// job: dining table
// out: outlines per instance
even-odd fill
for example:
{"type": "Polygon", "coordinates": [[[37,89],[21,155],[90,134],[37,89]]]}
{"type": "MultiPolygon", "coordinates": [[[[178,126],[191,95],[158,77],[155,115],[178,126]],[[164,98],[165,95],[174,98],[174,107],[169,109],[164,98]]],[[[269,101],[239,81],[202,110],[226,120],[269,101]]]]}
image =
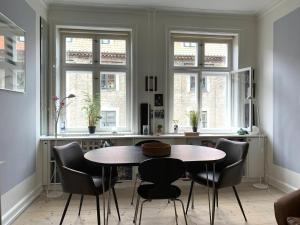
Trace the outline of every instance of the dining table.
{"type": "MultiPolygon", "coordinates": [[[[110,205],[112,169],[113,167],[122,166],[131,166],[129,167],[137,166],[145,160],[149,159],[154,157],[149,157],[143,154],[142,146],[113,146],[92,150],[87,152],[84,156],[86,160],[93,162],[105,167],[109,168],[109,179],[108,198],[106,196],[105,188],[103,184],[103,213],[104,225],[108,225],[108,218],[110,205]],[[106,197],[107,199],[107,211],[106,208],[106,197]]],[[[192,163],[203,163],[206,168],[207,188],[209,207],[209,212],[210,224],[213,225],[214,223],[214,213],[212,213],[211,205],[209,184],[208,181],[208,166],[211,165],[213,169],[213,180],[215,176],[215,165],[226,157],[226,153],[220,150],[213,148],[204,146],[192,145],[171,145],[171,151],[169,155],[164,157],[168,157],[182,160],[185,164],[192,163]]],[[[105,171],[103,168],[102,173],[102,179],[105,180],[105,171]]],[[[215,186],[213,181],[213,190],[212,193],[215,193],[215,186]]]]}

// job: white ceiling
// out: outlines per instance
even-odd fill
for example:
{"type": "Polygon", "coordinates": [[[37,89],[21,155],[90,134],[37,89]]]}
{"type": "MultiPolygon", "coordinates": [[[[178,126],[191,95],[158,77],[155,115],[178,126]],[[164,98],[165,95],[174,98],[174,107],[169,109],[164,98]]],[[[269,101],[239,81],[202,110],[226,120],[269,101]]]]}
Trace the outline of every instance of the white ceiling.
{"type": "Polygon", "coordinates": [[[160,9],[170,9],[189,10],[193,11],[214,12],[232,13],[251,14],[256,14],[270,8],[282,0],[42,0],[50,4],[82,5],[87,6],[111,6],[144,7],[148,7],[160,9]]]}

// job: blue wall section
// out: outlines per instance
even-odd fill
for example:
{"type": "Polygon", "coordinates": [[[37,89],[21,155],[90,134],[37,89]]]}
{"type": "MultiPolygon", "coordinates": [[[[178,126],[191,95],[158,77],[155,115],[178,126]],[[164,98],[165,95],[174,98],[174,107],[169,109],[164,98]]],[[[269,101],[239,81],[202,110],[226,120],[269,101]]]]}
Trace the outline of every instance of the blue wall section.
{"type": "Polygon", "coordinates": [[[300,157],[300,7],[296,10],[274,23],[274,139],[273,143],[274,155],[274,164],[278,165],[296,172],[300,173],[300,165],[299,161],[300,157]]]}
{"type": "Polygon", "coordinates": [[[36,48],[37,44],[36,35],[36,15],[33,9],[23,0],[0,0],[0,12],[4,14],[13,21],[20,27],[26,31],[26,42],[27,46],[26,53],[26,93],[24,94],[0,90],[0,161],[4,161],[6,162],[2,168],[2,176],[1,187],[2,193],[6,192],[29,176],[35,172],[36,164],[36,103],[36,48]]]}

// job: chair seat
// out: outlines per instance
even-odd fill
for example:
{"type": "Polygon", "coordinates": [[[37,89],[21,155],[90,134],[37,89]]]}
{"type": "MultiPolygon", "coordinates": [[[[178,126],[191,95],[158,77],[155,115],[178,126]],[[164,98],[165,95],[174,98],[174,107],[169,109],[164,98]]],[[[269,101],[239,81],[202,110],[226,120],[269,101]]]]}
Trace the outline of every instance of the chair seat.
{"type": "Polygon", "coordinates": [[[298,217],[288,217],[287,219],[288,225],[300,225],[300,218],[298,217]]]}
{"type": "MultiPolygon", "coordinates": [[[[197,183],[204,184],[202,185],[207,185],[207,176],[206,171],[202,171],[204,172],[190,173],[188,173],[188,177],[190,178],[197,183]]],[[[213,171],[208,171],[208,176],[209,186],[213,186],[213,171]]],[[[220,172],[217,171],[215,172],[214,181],[217,188],[219,184],[220,172]]]]}
{"type": "Polygon", "coordinates": [[[168,186],[168,188],[161,189],[161,188],[152,184],[144,184],[139,186],[137,191],[140,196],[145,199],[174,199],[178,198],[181,194],[181,190],[177,186],[173,185],[168,186]]]}

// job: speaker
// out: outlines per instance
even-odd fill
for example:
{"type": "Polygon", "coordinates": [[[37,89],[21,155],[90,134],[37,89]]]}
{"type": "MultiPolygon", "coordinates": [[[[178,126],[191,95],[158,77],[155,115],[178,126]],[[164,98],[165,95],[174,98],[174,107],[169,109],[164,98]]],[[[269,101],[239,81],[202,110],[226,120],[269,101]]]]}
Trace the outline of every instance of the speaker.
{"type": "Polygon", "coordinates": [[[151,128],[151,121],[150,114],[151,108],[150,104],[146,103],[141,103],[140,108],[140,134],[143,134],[143,127],[144,125],[148,125],[148,133],[151,134],[150,130],[151,128]]]}

